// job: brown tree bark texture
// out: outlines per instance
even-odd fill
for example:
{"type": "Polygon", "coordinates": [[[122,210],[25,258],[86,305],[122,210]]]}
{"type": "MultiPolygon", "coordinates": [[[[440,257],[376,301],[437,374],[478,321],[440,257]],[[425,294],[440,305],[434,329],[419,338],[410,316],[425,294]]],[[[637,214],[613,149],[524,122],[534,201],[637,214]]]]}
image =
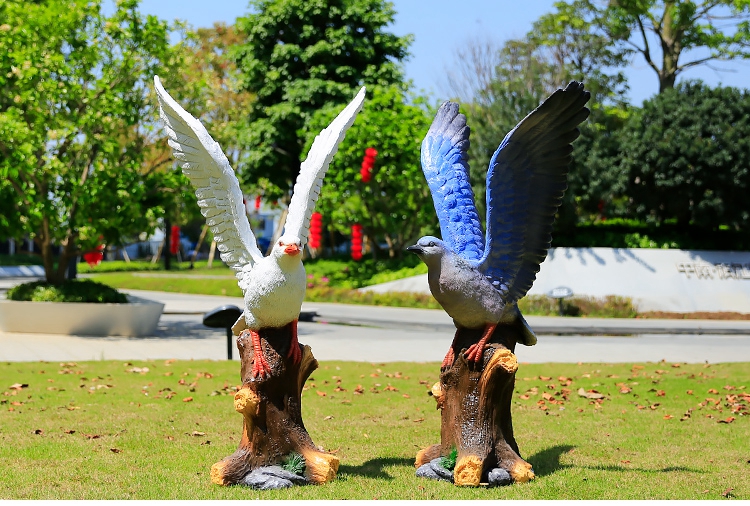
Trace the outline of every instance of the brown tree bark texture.
{"type": "Polygon", "coordinates": [[[511,407],[516,371],[519,365],[513,352],[521,330],[515,325],[498,325],[484,351],[482,362],[476,366],[468,362],[463,355],[467,348],[481,338],[482,329],[459,329],[453,344],[455,363],[441,372],[440,381],[433,388],[433,394],[441,411],[441,443],[423,449],[417,455],[415,465],[419,467],[435,458],[448,455],[455,446],[458,452],[453,482],[460,486],[479,486],[483,475],[493,468],[502,468],[509,472],[514,481],[519,483],[526,482],[535,477],[530,465],[521,458],[513,433],[511,407]]]}
{"type": "Polygon", "coordinates": [[[234,402],[235,409],[243,416],[244,423],[242,437],[236,452],[213,465],[211,469],[211,480],[218,485],[230,485],[238,483],[251,471],[259,467],[277,464],[289,453],[296,452],[304,457],[306,464],[305,476],[313,483],[320,484],[334,480],[340,462],[336,456],[319,451],[306,430],[301,416],[301,394],[303,386],[309,375],[319,366],[308,345],[302,346],[302,358],[299,364],[295,364],[287,357],[292,335],[291,324],[278,328],[266,328],[259,331],[263,351],[271,370],[271,375],[263,379],[255,379],[250,376],[254,354],[249,332],[244,331],[244,318],[234,328],[240,354],[242,386],[235,395],[234,402]]]}

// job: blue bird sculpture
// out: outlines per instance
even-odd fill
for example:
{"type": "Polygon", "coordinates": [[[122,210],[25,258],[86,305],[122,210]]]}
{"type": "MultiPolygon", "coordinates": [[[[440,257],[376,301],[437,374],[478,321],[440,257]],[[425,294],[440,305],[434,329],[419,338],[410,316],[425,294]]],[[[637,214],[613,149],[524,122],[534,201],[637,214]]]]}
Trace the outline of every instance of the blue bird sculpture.
{"type": "MultiPolygon", "coordinates": [[[[551,228],[567,184],[567,175],[573,141],[579,136],[578,125],[588,117],[590,111],[584,106],[591,96],[581,83],[573,81],[564,89],[558,89],[505,136],[491,159],[486,180],[486,237],[483,236],[470,182],[467,158],[470,130],[456,103],[446,102],[442,104],[421,146],[421,162],[440,224],[442,240],[428,235],[406,249],[417,254],[428,267],[428,282],[433,296],[453,319],[458,331],[462,328],[483,329],[482,337],[468,348],[464,356],[468,361],[477,363],[482,359],[485,346],[499,323],[520,326],[520,343],[530,346],[536,343],[536,337],[518,310],[517,302],[530,288],[551,244],[551,228]]],[[[452,344],[440,368],[452,366],[455,357],[452,344]]]]}

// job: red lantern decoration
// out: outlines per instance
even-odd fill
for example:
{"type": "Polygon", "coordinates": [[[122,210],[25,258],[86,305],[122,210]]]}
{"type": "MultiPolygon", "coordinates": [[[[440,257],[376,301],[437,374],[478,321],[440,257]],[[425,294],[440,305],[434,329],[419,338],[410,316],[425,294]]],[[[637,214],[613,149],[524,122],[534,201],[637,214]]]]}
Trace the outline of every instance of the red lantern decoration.
{"type": "Polygon", "coordinates": [[[322,235],[322,217],[321,213],[315,212],[311,215],[309,230],[309,247],[315,249],[320,247],[322,235]]]}
{"type": "Polygon", "coordinates": [[[170,253],[174,255],[178,254],[180,243],[180,228],[176,225],[171,226],[170,249],[170,253]]]}
{"type": "Polygon", "coordinates": [[[369,146],[365,151],[360,173],[362,181],[367,184],[371,180],[372,174],[372,170],[374,166],[376,157],[378,153],[377,150],[369,146]]]}
{"type": "Polygon", "coordinates": [[[259,195],[257,195],[255,199],[255,209],[257,212],[260,208],[261,204],[261,196],[259,195]]]}
{"type": "Polygon", "coordinates": [[[83,254],[84,259],[90,267],[94,267],[99,265],[103,259],[104,255],[102,254],[105,247],[102,243],[102,245],[97,246],[96,250],[88,252],[83,254]]]}
{"type": "Polygon", "coordinates": [[[352,227],[352,234],[351,255],[353,260],[358,261],[362,259],[362,250],[363,228],[361,224],[353,224],[352,227]]]}

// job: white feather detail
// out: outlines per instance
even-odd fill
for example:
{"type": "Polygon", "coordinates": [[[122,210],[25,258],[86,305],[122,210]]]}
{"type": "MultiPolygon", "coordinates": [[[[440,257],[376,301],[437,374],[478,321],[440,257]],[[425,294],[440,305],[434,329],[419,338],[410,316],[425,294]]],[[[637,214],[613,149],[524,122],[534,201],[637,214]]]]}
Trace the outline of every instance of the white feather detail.
{"type": "Polygon", "coordinates": [[[218,145],[199,121],[183,109],[163,88],[159,78],[155,75],[154,82],[160,109],[160,115],[164,123],[169,145],[173,150],[173,154],[193,185],[201,211],[211,229],[221,233],[215,237],[222,260],[228,263],[235,271],[241,288],[245,277],[252,265],[263,258],[248,221],[238,180],[228,160],[218,145]]]}
{"type": "Polygon", "coordinates": [[[356,96],[337,117],[333,120],[329,126],[317,135],[309,151],[307,158],[302,162],[300,172],[294,187],[292,198],[288,208],[288,213],[284,229],[284,236],[299,238],[301,247],[305,245],[308,238],[310,219],[319,195],[323,179],[327,171],[331,161],[347,131],[354,121],[363,104],[366,90],[363,86],[356,96]]]}

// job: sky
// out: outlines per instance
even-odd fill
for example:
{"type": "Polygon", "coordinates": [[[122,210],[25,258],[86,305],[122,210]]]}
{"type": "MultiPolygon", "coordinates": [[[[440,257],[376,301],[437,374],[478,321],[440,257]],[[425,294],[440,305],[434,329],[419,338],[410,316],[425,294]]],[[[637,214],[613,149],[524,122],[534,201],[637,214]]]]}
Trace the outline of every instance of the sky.
{"type": "MultiPolygon", "coordinates": [[[[410,47],[411,56],[405,63],[406,77],[412,80],[417,91],[422,90],[437,100],[451,98],[445,72],[455,67],[456,51],[472,39],[490,39],[500,44],[507,39],[520,38],[528,32],[536,19],[553,10],[553,0],[392,0],[396,11],[395,23],[388,28],[393,33],[400,36],[413,33],[415,39],[410,47]]],[[[244,0],[141,0],[141,11],[167,20],[178,19],[185,20],[195,28],[212,26],[215,21],[233,24],[236,18],[248,13],[248,2],[244,0]]],[[[719,72],[705,66],[695,67],[683,73],[681,79],[701,79],[711,86],[720,84],[744,88],[750,80],[750,62],[722,62],[713,65],[729,71],[719,72]]],[[[656,94],[658,90],[658,82],[655,72],[649,68],[642,58],[636,58],[626,71],[630,87],[629,102],[640,106],[642,101],[656,94]]]]}

